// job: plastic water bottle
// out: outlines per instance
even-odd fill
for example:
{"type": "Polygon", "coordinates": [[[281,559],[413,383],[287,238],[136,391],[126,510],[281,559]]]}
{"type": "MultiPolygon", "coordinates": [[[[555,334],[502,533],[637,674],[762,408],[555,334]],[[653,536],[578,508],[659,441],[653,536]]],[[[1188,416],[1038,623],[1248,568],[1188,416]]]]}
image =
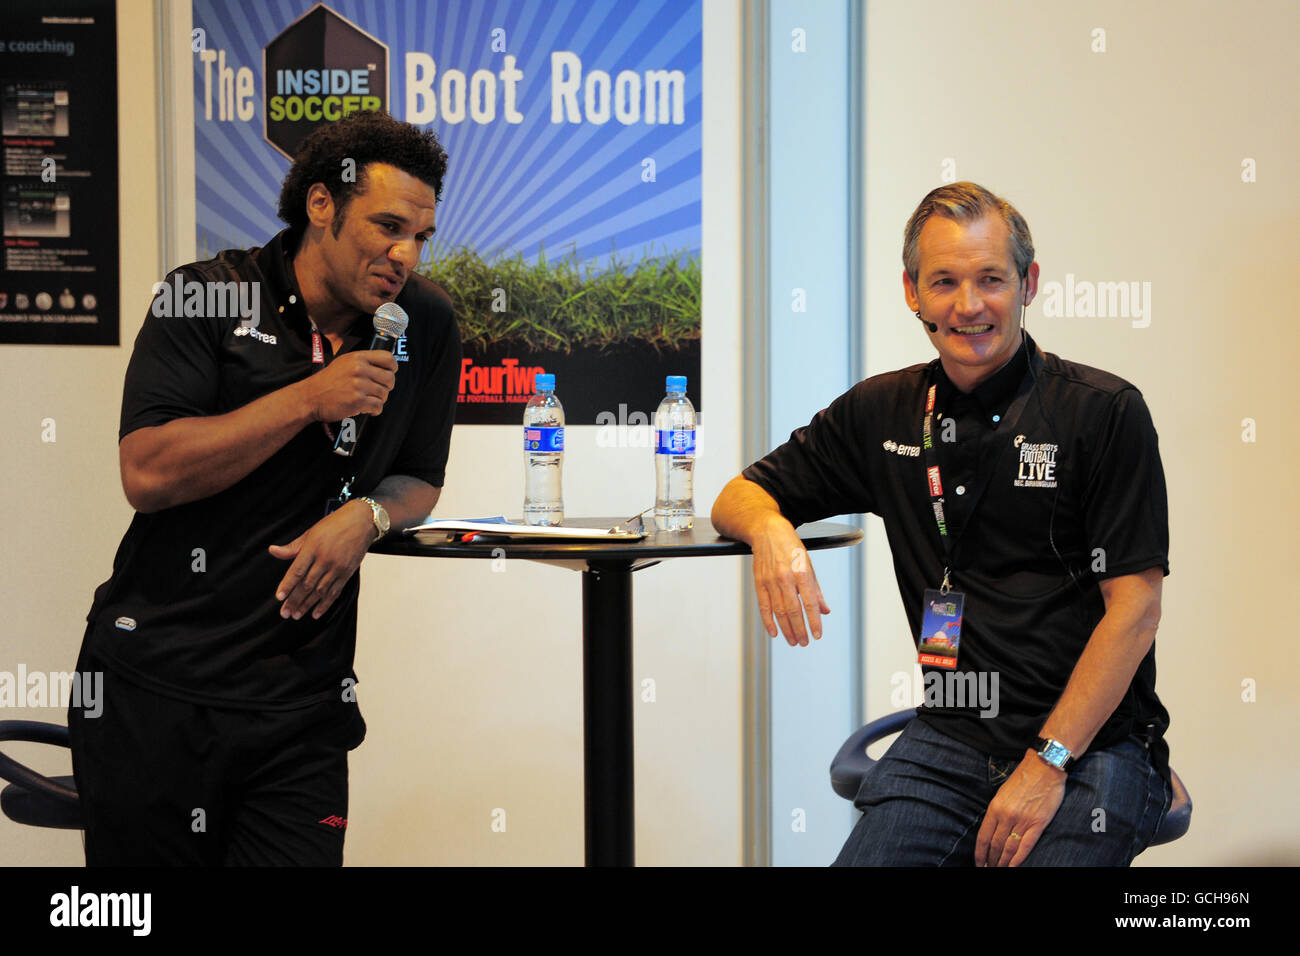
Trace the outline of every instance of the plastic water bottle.
{"type": "Polygon", "coordinates": [[[655,455],[656,479],[655,520],[657,529],[674,531],[691,529],[693,523],[693,473],[696,446],[695,441],[696,420],[694,407],[686,395],[687,380],[685,376],[668,376],[666,380],[666,395],[655,413],[656,444],[655,455]]]}
{"type": "Polygon", "coordinates": [[[564,516],[561,479],[564,443],[564,411],[554,393],[555,375],[539,373],[535,377],[535,394],[527,403],[524,414],[525,490],[523,512],[525,524],[553,526],[562,524],[564,516]]]}

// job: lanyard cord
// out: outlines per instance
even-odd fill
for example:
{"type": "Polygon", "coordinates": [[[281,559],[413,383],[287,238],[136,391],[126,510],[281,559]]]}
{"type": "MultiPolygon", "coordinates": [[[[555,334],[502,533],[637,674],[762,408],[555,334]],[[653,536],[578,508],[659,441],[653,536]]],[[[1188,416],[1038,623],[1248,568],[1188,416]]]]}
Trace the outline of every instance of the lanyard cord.
{"type": "MultiPolygon", "coordinates": [[[[992,467],[977,475],[967,518],[955,540],[949,535],[944,510],[945,499],[939,465],[935,457],[933,437],[933,420],[943,413],[934,410],[937,388],[932,371],[924,405],[921,428],[927,489],[943,549],[944,570],[940,593],[946,595],[951,588],[950,575],[957,546],[966,529],[972,522],[976,510],[1009,445],[1004,445],[992,467]]],[[[1013,432],[1027,404],[1030,392],[1036,392],[1035,364],[1042,362],[1040,356],[1036,353],[1029,356],[1028,367],[1020,382],[1014,399],[1002,421],[1006,426],[1005,431],[1013,432]]]]}

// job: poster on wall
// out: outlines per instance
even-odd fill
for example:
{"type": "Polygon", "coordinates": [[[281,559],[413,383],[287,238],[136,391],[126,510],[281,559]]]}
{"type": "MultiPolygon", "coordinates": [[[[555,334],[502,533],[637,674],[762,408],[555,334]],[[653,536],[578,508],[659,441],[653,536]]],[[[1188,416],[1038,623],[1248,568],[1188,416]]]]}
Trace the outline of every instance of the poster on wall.
{"type": "Polygon", "coordinates": [[[119,258],[116,39],[115,0],[10,0],[5,6],[0,35],[0,151],[3,155],[0,196],[3,207],[3,261],[0,265],[0,343],[75,345],[119,345],[119,258]]]}
{"type": "Polygon", "coordinates": [[[283,227],[275,213],[281,183],[297,146],[315,127],[358,110],[377,109],[435,132],[450,157],[434,237],[418,270],[449,291],[464,344],[457,424],[519,424],[537,372],[554,373],[568,424],[637,424],[660,403],[667,374],[687,375],[689,396],[700,409],[702,0],[472,0],[314,3],[310,0],[193,0],[197,248],[201,259],[227,248],[260,246],[283,227]]]}

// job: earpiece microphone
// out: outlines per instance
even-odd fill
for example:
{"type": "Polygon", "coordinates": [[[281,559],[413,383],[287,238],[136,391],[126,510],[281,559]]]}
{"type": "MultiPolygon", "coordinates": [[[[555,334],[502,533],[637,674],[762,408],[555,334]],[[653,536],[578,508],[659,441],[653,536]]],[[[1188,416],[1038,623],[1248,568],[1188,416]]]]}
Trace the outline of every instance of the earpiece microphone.
{"type": "Polygon", "coordinates": [[[937,333],[938,329],[937,324],[928,321],[922,318],[921,314],[919,310],[914,313],[917,319],[921,321],[924,326],[932,333],[937,333]]]}

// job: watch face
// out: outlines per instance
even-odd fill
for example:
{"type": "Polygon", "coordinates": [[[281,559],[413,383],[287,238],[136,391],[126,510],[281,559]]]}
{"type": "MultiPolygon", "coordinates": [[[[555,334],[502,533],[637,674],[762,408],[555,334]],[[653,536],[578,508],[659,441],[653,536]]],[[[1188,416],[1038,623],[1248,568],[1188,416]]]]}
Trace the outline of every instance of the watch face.
{"type": "Polygon", "coordinates": [[[1049,741],[1040,753],[1045,760],[1058,768],[1062,767],[1070,755],[1067,748],[1055,741],[1049,741]]]}

